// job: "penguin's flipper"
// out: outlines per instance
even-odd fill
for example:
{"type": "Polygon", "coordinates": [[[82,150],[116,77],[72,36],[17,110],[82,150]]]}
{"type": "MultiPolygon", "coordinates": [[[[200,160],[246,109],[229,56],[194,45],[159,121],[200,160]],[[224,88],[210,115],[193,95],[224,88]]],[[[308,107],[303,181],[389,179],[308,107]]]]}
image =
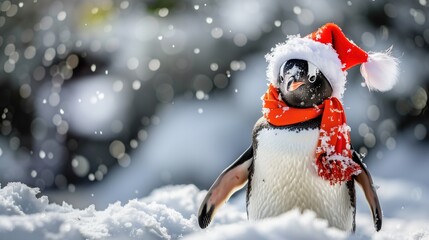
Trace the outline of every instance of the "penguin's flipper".
{"type": "Polygon", "coordinates": [[[222,172],[214,183],[209,190],[207,194],[200,207],[198,214],[198,220],[199,226],[203,229],[207,227],[210,223],[217,210],[229,199],[232,194],[243,187],[247,183],[249,172],[249,168],[253,159],[253,148],[251,145],[236,161],[222,172]]]}
{"type": "Polygon", "coordinates": [[[361,160],[362,158],[359,153],[353,150],[353,158],[354,162],[358,163],[362,169],[361,174],[357,175],[355,179],[362,189],[365,195],[367,201],[369,205],[373,218],[374,226],[377,232],[381,229],[382,225],[382,211],[375,188],[373,184],[372,178],[368,170],[361,160]]]}

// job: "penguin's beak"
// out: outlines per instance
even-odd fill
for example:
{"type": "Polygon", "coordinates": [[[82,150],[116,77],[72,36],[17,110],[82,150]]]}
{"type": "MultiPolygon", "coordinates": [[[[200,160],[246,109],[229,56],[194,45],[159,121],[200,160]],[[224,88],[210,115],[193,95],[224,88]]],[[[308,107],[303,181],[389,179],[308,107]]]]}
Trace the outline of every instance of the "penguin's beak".
{"type": "Polygon", "coordinates": [[[301,86],[304,85],[304,82],[297,81],[294,77],[291,77],[288,82],[287,86],[287,90],[289,91],[293,91],[297,89],[301,86]]]}

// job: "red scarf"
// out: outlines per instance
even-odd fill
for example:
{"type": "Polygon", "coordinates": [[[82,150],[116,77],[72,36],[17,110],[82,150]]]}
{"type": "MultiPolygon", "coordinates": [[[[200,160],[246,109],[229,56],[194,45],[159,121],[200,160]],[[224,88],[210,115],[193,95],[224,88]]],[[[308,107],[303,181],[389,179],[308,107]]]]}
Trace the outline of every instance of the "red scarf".
{"type": "Polygon", "coordinates": [[[264,116],[269,123],[275,126],[285,126],[307,121],[322,115],[322,119],[320,127],[320,133],[315,154],[315,164],[318,175],[324,179],[329,181],[332,185],[350,180],[353,175],[358,175],[361,171],[360,166],[352,160],[350,140],[350,128],[346,123],[346,117],[341,103],[337,98],[333,97],[327,99],[320,105],[310,108],[298,108],[288,107],[281,97],[277,88],[270,84],[268,89],[263,98],[263,112],[264,116]]]}

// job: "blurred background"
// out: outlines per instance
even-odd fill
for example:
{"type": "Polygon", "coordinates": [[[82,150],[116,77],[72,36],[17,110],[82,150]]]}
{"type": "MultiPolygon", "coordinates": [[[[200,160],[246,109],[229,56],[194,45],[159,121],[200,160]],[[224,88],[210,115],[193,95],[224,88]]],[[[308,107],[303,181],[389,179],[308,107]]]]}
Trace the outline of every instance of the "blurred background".
{"type": "Polygon", "coordinates": [[[337,1],[334,6],[331,1],[289,0],[221,0],[217,1],[199,0],[178,1],[174,0],[75,0],[35,0],[29,1],[1,0],[0,5],[0,181],[3,187],[7,182],[20,181],[39,188],[55,202],[67,201],[80,208],[95,203],[98,209],[117,200],[125,201],[146,195],[155,188],[169,184],[194,184],[206,190],[222,170],[250,145],[253,125],[261,115],[261,97],[267,88],[265,55],[276,43],[286,41],[287,35],[308,34],[327,22],[336,22],[351,40],[367,51],[383,51],[393,45],[393,55],[401,60],[399,83],[388,93],[368,92],[357,67],[349,71],[344,102],[355,148],[367,155],[365,162],[370,166],[378,166],[373,174],[377,177],[406,179],[428,184],[427,173],[416,175],[413,171],[427,172],[429,164],[427,99],[429,86],[429,3],[425,0],[402,1],[398,0],[337,1]],[[412,171],[404,171],[398,176],[398,167],[414,165],[412,171]]]}

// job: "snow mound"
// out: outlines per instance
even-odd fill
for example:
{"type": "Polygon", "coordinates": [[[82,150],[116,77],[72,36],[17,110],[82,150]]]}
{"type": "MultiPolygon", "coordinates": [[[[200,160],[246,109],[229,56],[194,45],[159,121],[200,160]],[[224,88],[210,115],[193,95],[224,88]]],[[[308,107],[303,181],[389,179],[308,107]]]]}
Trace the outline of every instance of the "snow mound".
{"type": "Polygon", "coordinates": [[[198,230],[197,220],[194,214],[204,194],[199,192],[195,186],[183,186],[167,187],[158,190],[145,199],[134,199],[123,205],[119,202],[109,205],[104,211],[96,211],[94,204],[83,210],[77,209],[63,202],[63,205],[49,204],[46,196],[37,197],[39,190],[20,183],[10,183],[0,190],[0,235],[5,239],[176,239],[198,230]]]}
{"type": "Polygon", "coordinates": [[[35,213],[44,211],[48,204],[48,198],[45,196],[38,198],[35,196],[40,193],[39,188],[31,188],[27,186],[20,183],[10,183],[5,187],[0,189],[0,215],[22,215],[35,213]]]}
{"type": "Polygon", "coordinates": [[[347,235],[345,232],[333,228],[329,228],[326,220],[317,219],[314,212],[307,211],[302,214],[297,210],[293,210],[277,217],[271,218],[256,222],[245,222],[221,226],[214,229],[194,234],[186,238],[186,240],[213,239],[278,239],[307,239],[311,240],[316,238],[321,240],[326,239],[345,239],[347,235]]]}
{"type": "Polygon", "coordinates": [[[155,190],[145,198],[129,200],[125,205],[118,202],[109,205],[103,210],[96,210],[94,204],[84,209],[77,209],[66,203],[60,205],[49,202],[47,196],[39,196],[39,189],[29,187],[21,183],[10,183],[0,189],[0,239],[60,239],[64,240],[79,239],[191,239],[351,239],[429,239],[428,221],[427,210],[428,190],[423,186],[418,186],[422,193],[418,195],[409,194],[411,184],[375,179],[383,186],[380,191],[384,213],[383,229],[378,234],[374,230],[372,220],[367,210],[361,211],[366,208],[362,201],[358,200],[357,227],[357,232],[353,235],[328,226],[327,221],[316,218],[315,213],[308,211],[301,213],[297,210],[288,212],[280,216],[260,221],[247,221],[245,211],[243,207],[245,194],[243,191],[219,210],[209,228],[202,230],[198,227],[196,213],[207,191],[201,191],[193,185],[186,185],[168,186],[155,190]],[[412,197],[403,197],[404,193],[412,197]]]}

